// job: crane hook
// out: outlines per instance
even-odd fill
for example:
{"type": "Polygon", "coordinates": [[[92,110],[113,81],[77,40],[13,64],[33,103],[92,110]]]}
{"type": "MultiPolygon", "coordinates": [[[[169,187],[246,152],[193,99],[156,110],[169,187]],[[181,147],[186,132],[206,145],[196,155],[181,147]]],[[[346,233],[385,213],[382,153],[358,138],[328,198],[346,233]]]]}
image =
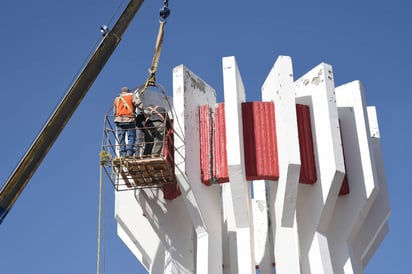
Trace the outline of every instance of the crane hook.
{"type": "Polygon", "coordinates": [[[168,16],[169,16],[171,11],[170,10],[168,7],[168,0],[164,0],[164,4],[163,8],[161,8],[159,12],[160,16],[161,17],[164,22],[168,16]]]}
{"type": "Polygon", "coordinates": [[[164,6],[164,7],[160,9],[159,13],[163,20],[167,20],[166,19],[170,14],[170,9],[166,6],[164,6]]]}

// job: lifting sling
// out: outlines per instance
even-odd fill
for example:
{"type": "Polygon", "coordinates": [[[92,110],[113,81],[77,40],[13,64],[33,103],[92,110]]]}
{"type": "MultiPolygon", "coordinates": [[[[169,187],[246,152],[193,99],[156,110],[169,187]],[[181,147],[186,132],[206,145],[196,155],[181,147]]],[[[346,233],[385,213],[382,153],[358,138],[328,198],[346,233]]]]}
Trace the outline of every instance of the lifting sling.
{"type": "Polygon", "coordinates": [[[166,23],[166,19],[170,14],[170,10],[168,7],[168,0],[165,0],[163,8],[159,11],[161,17],[160,22],[158,34],[157,36],[155,48],[151,66],[149,70],[149,75],[142,90],[138,92],[139,98],[144,93],[149,86],[156,86],[156,82],[155,73],[156,75],[159,60],[163,42],[164,31],[164,27],[166,23]]]}

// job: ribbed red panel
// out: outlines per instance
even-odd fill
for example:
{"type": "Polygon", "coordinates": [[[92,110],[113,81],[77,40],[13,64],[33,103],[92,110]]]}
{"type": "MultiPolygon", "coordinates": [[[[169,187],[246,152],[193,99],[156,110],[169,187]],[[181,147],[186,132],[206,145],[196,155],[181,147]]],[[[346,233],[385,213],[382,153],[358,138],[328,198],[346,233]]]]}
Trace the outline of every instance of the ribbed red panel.
{"type": "Polygon", "coordinates": [[[312,134],[311,126],[310,111],[309,107],[301,104],[297,104],[296,107],[298,130],[300,152],[301,166],[299,180],[300,183],[309,184],[313,184],[317,181],[316,166],[314,154],[312,134]]]}
{"type": "Polygon", "coordinates": [[[273,102],[247,102],[242,104],[244,147],[246,178],[248,180],[277,180],[279,177],[279,169],[277,143],[275,113],[275,107],[273,102]]]}
{"type": "Polygon", "coordinates": [[[199,107],[199,125],[200,145],[201,181],[206,185],[210,185],[213,183],[224,183],[229,181],[227,162],[226,143],[225,118],[224,109],[224,104],[223,103],[216,105],[214,112],[214,118],[212,120],[210,107],[207,105],[199,107]]]}
{"type": "MultiPolygon", "coordinates": [[[[173,167],[175,166],[174,157],[174,133],[173,128],[166,130],[166,132],[164,144],[164,156],[166,159],[171,165],[173,167]]],[[[172,183],[174,184],[165,184],[163,187],[163,191],[164,199],[171,200],[176,198],[181,195],[181,193],[179,187],[177,183],[172,183]]]]}
{"type": "Polygon", "coordinates": [[[339,194],[340,195],[344,195],[349,194],[350,190],[349,192],[349,186],[347,174],[345,174],[342,184],[339,194]]]}
{"type": "Polygon", "coordinates": [[[212,155],[211,151],[212,145],[212,138],[211,113],[209,105],[199,106],[199,121],[200,153],[201,175],[201,182],[207,185],[210,185],[212,180],[212,155]]]}
{"type": "Polygon", "coordinates": [[[214,120],[213,157],[213,174],[215,181],[220,184],[221,183],[229,182],[229,178],[227,160],[227,154],[226,145],[227,139],[226,139],[225,116],[225,112],[224,103],[219,103],[215,108],[214,120]]]}

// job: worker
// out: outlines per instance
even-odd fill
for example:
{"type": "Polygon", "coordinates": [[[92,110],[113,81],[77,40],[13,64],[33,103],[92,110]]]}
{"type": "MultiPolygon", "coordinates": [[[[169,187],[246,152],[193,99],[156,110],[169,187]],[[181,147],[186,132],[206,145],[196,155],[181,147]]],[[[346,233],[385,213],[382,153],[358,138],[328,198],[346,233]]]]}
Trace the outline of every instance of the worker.
{"type": "Polygon", "coordinates": [[[136,151],[135,155],[139,157],[143,156],[144,148],[144,142],[145,122],[145,118],[144,114],[143,109],[136,108],[135,116],[135,120],[137,129],[136,142],[136,151]]]}
{"type": "Polygon", "coordinates": [[[144,136],[145,140],[144,155],[150,155],[153,157],[158,157],[162,154],[163,150],[163,145],[165,133],[166,130],[170,125],[166,109],[160,106],[149,105],[147,108],[144,108],[145,120],[145,127],[144,136]]]}
{"type": "Polygon", "coordinates": [[[113,111],[115,116],[114,121],[116,125],[116,129],[120,153],[120,157],[133,156],[135,152],[136,133],[135,110],[143,107],[142,103],[140,99],[136,94],[132,93],[128,87],[122,87],[119,96],[116,97],[114,101],[114,107],[113,111]],[[127,136],[127,145],[126,142],[126,134],[127,136]]]}

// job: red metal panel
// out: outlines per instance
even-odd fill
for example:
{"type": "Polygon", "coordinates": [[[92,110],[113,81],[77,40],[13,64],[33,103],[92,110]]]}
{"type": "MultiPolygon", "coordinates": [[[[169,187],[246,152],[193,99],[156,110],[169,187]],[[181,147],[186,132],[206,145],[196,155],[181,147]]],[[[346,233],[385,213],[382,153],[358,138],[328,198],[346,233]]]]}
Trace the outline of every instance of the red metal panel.
{"type": "Polygon", "coordinates": [[[342,185],[340,190],[339,195],[344,195],[349,194],[350,190],[349,192],[349,186],[347,174],[345,174],[345,176],[343,180],[342,185]]]}
{"type": "Polygon", "coordinates": [[[201,181],[206,185],[210,185],[212,180],[212,155],[211,151],[212,147],[212,140],[211,113],[209,105],[199,106],[199,120],[200,154],[201,176],[201,181]]]}
{"type": "Polygon", "coordinates": [[[181,195],[180,188],[179,190],[179,185],[176,183],[172,184],[165,184],[163,187],[163,193],[164,199],[168,200],[172,200],[176,198],[181,195]]]}
{"type": "Polygon", "coordinates": [[[314,154],[312,134],[311,126],[310,111],[309,107],[301,104],[297,104],[296,107],[298,130],[300,152],[301,166],[299,180],[300,183],[309,184],[313,184],[317,181],[316,166],[314,154]]]}
{"type": "Polygon", "coordinates": [[[229,178],[227,160],[227,155],[226,144],[227,140],[226,137],[225,116],[225,112],[224,103],[220,103],[215,107],[214,120],[213,157],[213,174],[215,182],[222,183],[229,182],[229,178]]]}
{"type": "Polygon", "coordinates": [[[247,102],[242,104],[242,115],[244,143],[244,149],[246,176],[246,180],[277,180],[279,177],[279,170],[276,132],[275,107],[273,102],[247,102]]]}
{"type": "Polygon", "coordinates": [[[224,104],[220,103],[215,106],[214,114],[214,118],[212,118],[212,111],[208,105],[202,106],[199,107],[199,126],[200,144],[201,178],[202,183],[209,186],[213,183],[224,183],[229,181],[227,162],[226,143],[225,118],[224,109],[224,104]]]}
{"type": "MultiPolygon", "coordinates": [[[[173,169],[175,165],[174,160],[174,133],[173,128],[169,128],[166,132],[164,144],[164,156],[171,166],[173,169]]],[[[169,184],[165,184],[163,187],[163,191],[164,199],[171,200],[176,198],[181,195],[181,193],[179,187],[177,183],[171,183],[169,184]]]]}

